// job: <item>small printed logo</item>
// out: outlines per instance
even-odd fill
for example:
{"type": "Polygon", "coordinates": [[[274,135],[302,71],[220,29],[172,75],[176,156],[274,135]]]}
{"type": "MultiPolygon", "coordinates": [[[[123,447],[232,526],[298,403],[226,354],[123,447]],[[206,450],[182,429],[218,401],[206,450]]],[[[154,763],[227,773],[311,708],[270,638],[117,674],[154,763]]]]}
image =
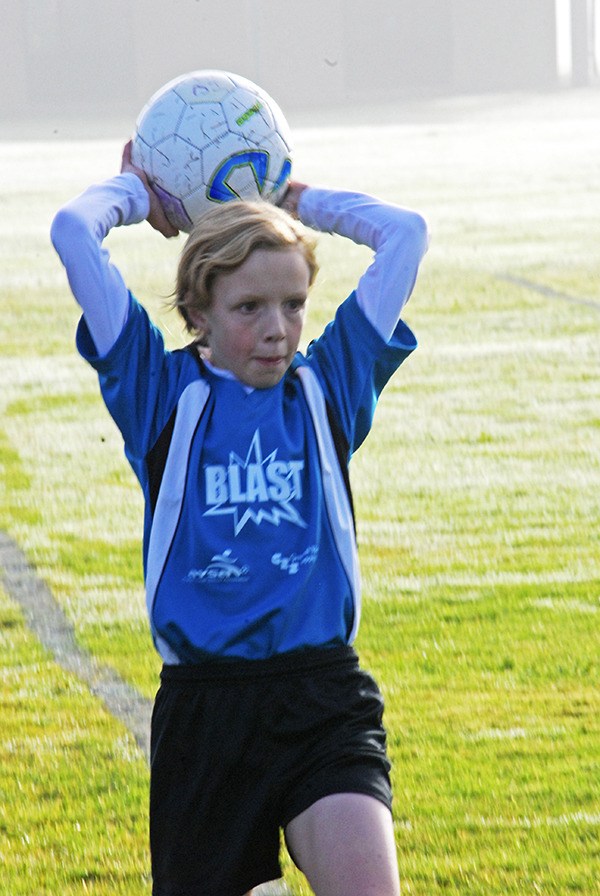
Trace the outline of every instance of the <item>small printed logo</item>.
{"type": "Polygon", "coordinates": [[[244,582],[248,580],[249,567],[245,565],[238,565],[237,560],[231,556],[231,550],[228,549],[221,554],[214,555],[208,565],[203,569],[191,569],[186,576],[184,581],[190,583],[195,583],[206,582],[217,583],[237,581],[238,582],[244,582]]]}
{"type": "Polygon", "coordinates": [[[256,114],[260,112],[262,108],[262,105],[258,100],[254,105],[249,108],[241,115],[236,119],[236,125],[241,126],[247,122],[251,118],[256,114]]]}
{"type": "Polygon", "coordinates": [[[314,544],[300,554],[292,553],[291,555],[285,556],[280,553],[273,554],[271,558],[271,562],[290,575],[296,574],[299,570],[301,566],[312,565],[316,562],[318,551],[318,547],[314,544]]]}

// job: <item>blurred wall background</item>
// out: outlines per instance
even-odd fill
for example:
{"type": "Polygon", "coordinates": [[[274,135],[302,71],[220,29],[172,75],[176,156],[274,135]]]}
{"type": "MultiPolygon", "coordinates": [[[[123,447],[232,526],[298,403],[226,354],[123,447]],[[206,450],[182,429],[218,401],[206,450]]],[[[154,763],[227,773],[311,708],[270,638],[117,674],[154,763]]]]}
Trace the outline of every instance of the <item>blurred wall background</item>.
{"type": "Polygon", "coordinates": [[[393,100],[403,98],[515,91],[550,91],[598,83],[599,61],[600,0],[326,0],[0,0],[0,57],[3,65],[0,81],[0,119],[7,121],[50,116],[96,120],[111,116],[136,116],[148,97],[168,79],[196,68],[230,69],[259,83],[287,110],[393,100]]]}

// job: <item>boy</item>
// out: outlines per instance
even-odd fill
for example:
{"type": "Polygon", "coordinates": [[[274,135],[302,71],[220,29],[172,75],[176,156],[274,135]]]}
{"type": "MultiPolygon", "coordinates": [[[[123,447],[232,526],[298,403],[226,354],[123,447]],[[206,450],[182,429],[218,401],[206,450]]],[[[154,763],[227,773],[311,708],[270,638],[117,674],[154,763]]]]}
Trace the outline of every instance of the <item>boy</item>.
{"type": "Polygon", "coordinates": [[[111,227],[147,220],[165,236],[175,235],[143,173],[133,166],[126,146],[120,176],[88,190],[57,213],[51,235],[83,313],[77,337],[79,351],[97,370],[103,397],[124,438],[126,453],[145,495],[144,560],[147,604],[154,642],[164,662],[152,723],[150,825],[154,896],[242,896],[259,883],[279,876],[279,831],[283,829],[291,856],[319,896],[399,896],[381,693],[372,678],[360,668],[353,646],[360,616],[360,586],[346,463],[368,433],[379,393],[392,373],[417,344],[399,316],[412,288],[428,240],[421,216],[363,195],[290,185],[281,210],[264,203],[230,203],[206,214],[193,231],[179,261],[175,302],[195,340],[188,350],[169,352],[141,305],[132,297],[101,243],[111,227]],[[302,356],[298,351],[309,290],[316,272],[313,240],[299,220],[317,230],[336,232],[375,250],[374,261],[320,338],[302,356]]]}

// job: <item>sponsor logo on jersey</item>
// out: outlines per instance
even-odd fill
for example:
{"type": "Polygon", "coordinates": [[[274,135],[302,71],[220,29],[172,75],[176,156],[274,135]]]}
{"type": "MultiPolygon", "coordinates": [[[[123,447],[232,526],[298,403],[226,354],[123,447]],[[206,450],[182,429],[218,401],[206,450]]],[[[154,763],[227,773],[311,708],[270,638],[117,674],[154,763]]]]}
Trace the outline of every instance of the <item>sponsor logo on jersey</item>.
{"type": "Polygon", "coordinates": [[[237,559],[232,557],[232,553],[229,549],[220,554],[214,555],[208,565],[204,568],[190,570],[184,580],[189,583],[208,582],[231,582],[233,581],[244,582],[248,580],[249,567],[245,565],[238,565],[237,559]]]}
{"type": "Polygon", "coordinates": [[[303,460],[278,460],[276,449],[264,458],[258,428],[251,441],[246,457],[242,458],[232,451],[227,464],[211,464],[204,467],[204,480],[207,509],[203,516],[231,515],[236,537],[248,522],[252,521],[258,526],[266,523],[278,526],[283,520],[306,529],[306,525],[295,506],[302,498],[303,493],[302,484],[303,460]]]}
{"type": "Polygon", "coordinates": [[[295,553],[286,556],[278,552],[272,555],[271,559],[271,563],[290,575],[295,575],[299,570],[301,566],[312,565],[315,563],[318,555],[318,545],[312,545],[299,554],[295,553]]]}

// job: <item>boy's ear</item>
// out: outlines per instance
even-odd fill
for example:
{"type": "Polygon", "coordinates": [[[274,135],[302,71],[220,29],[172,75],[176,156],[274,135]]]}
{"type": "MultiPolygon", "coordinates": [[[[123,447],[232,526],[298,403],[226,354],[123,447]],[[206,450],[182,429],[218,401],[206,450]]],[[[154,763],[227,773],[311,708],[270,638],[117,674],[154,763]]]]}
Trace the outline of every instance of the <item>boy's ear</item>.
{"type": "Polygon", "coordinates": [[[210,329],[207,316],[204,312],[196,309],[192,311],[188,311],[188,313],[190,320],[197,331],[205,336],[209,335],[210,329]]]}

